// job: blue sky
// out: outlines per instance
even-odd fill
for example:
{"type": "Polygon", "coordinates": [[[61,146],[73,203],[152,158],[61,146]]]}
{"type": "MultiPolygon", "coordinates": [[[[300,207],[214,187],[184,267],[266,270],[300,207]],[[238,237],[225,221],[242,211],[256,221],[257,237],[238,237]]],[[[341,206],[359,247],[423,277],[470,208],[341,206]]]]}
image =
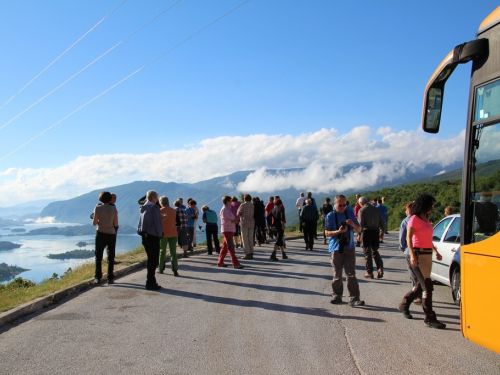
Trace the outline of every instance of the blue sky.
{"type": "MultiPolygon", "coordinates": [[[[448,83],[441,134],[428,136],[419,130],[424,86],[438,64],[454,46],[473,39],[481,21],[500,4],[495,1],[366,1],[346,2],[319,0],[251,0],[182,44],[34,140],[30,140],[158,56],[163,54],[240,4],[244,0],[92,1],[19,1],[0,1],[0,107],[112,10],[119,7],[25,89],[0,109],[0,207],[34,199],[51,198],[65,199],[97,189],[138,180],[192,182],[245,169],[259,169],[243,188],[250,190],[262,187],[266,168],[311,167],[306,176],[290,176],[289,186],[317,189],[326,173],[334,177],[339,166],[361,160],[383,163],[370,181],[404,172],[388,163],[403,162],[424,169],[427,162],[438,161],[445,167],[462,158],[470,65],[459,66],[448,83]],[[116,44],[172,5],[173,7],[18,118],[8,122],[116,44]],[[420,149],[431,144],[440,152],[431,156],[420,149]]],[[[346,178],[321,187],[325,190],[346,182],[346,178]]],[[[354,180],[345,186],[368,186],[366,182],[354,180]]]]}

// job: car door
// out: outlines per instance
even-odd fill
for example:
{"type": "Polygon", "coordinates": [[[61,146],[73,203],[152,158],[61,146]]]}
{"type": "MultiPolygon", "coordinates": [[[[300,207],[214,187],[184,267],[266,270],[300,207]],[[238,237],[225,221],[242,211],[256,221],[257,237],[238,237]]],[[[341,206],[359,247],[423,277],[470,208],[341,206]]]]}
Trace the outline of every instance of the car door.
{"type": "MultiPolygon", "coordinates": [[[[448,229],[454,218],[452,216],[448,216],[440,221],[434,228],[433,237],[433,243],[440,253],[447,251],[443,248],[447,245],[442,242],[448,229]]],[[[449,267],[449,262],[447,267],[445,267],[444,262],[444,255],[442,260],[438,261],[433,252],[433,258],[431,274],[431,279],[438,281],[447,285],[449,284],[448,276],[446,272],[449,267]]]]}
{"type": "Polygon", "coordinates": [[[445,232],[441,242],[441,247],[438,247],[438,252],[442,255],[441,266],[440,268],[443,272],[442,276],[448,280],[447,286],[449,283],[449,269],[453,258],[460,245],[460,217],[456,216],[453,220],[445,232]]]}

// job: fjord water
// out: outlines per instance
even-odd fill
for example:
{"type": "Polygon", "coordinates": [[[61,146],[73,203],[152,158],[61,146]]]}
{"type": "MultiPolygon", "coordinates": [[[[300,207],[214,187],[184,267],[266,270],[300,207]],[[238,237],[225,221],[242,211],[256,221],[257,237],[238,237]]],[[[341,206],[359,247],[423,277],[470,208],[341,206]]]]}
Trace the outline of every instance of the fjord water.
{"type": "MultiPolygon", "coordinates": [[[[10,250],[0,251],[0,263],[5,263],[9,265],[15,265],[29,270],[16,276],[36,282],[49,278],[56,272],[61,277],[68,268],[73,268],[78,265],[87,262],[93,262],[95,258],[83,259],[67,259],[63,260],[46,258],[50,254],[58,254],[77,249],[88,250],[94,250],[94,243],[95,239],[93,235],[75,236],[49,235],[18,235],[18,233],[13,233],[10,229],[19,228],[26,229],[26,233],[34,229],[53,227],[66,227],[80,224],[59,223],[57,224],[45,224],[29,223],[22,226],[11,227],[6,229],[0,227],[0,241],[7,241],[23,245],[21,247],[10,250]],[[76,244],[81,241],[88,243],[86,247],[78,247],[76,244]]],[[[117,254],[126,252],[136,248],[141,242],[141,237],[136,234],[118,234],[116,249],[117,254]]],[[[2,282],[5,283],[12,280],[2,282]]]]}

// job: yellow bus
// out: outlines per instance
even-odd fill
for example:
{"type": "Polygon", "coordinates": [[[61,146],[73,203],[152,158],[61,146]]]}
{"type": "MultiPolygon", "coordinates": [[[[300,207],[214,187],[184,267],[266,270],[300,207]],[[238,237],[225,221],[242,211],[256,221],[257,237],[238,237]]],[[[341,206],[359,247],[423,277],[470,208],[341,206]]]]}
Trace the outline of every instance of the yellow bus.
{"type": "Polygon", "coordinates": [[[493,167],[493,172],[498,172],[497,162],[500,158],[500,6],[481,23],[475,40],[456,46],[439,65],[426,86],[422,114],[422,129],[430,134],[439,132],[445,84],[458,64],[472,62],[470,83],[462,181],[460,242],[461,270],[460,284],[461,288],[461,330],[464,337],[495,352],[500,353],[500,245],[499,220],[500,192],[498,186],[492,186],[482,190],[476,187],[476,171],[480,164],[493,167]]]}

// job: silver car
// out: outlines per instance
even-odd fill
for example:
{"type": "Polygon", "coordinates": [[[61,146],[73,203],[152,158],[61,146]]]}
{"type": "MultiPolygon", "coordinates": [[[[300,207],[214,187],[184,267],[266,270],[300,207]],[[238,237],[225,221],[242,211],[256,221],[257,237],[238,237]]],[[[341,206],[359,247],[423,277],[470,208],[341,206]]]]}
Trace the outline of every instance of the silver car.
{"type": "Polygon", "coordinates": [[[434,227],[433,238],[433,243],[442,257],[442,261],[438,261],[433,252],[433,262],[431,274],[431,279],[439,282],[448,286],[451,286],[450,268],[454,256],[457,251],[459,251],[460,243],[460,214],[454,214],[444,218],[434,227]]]}

